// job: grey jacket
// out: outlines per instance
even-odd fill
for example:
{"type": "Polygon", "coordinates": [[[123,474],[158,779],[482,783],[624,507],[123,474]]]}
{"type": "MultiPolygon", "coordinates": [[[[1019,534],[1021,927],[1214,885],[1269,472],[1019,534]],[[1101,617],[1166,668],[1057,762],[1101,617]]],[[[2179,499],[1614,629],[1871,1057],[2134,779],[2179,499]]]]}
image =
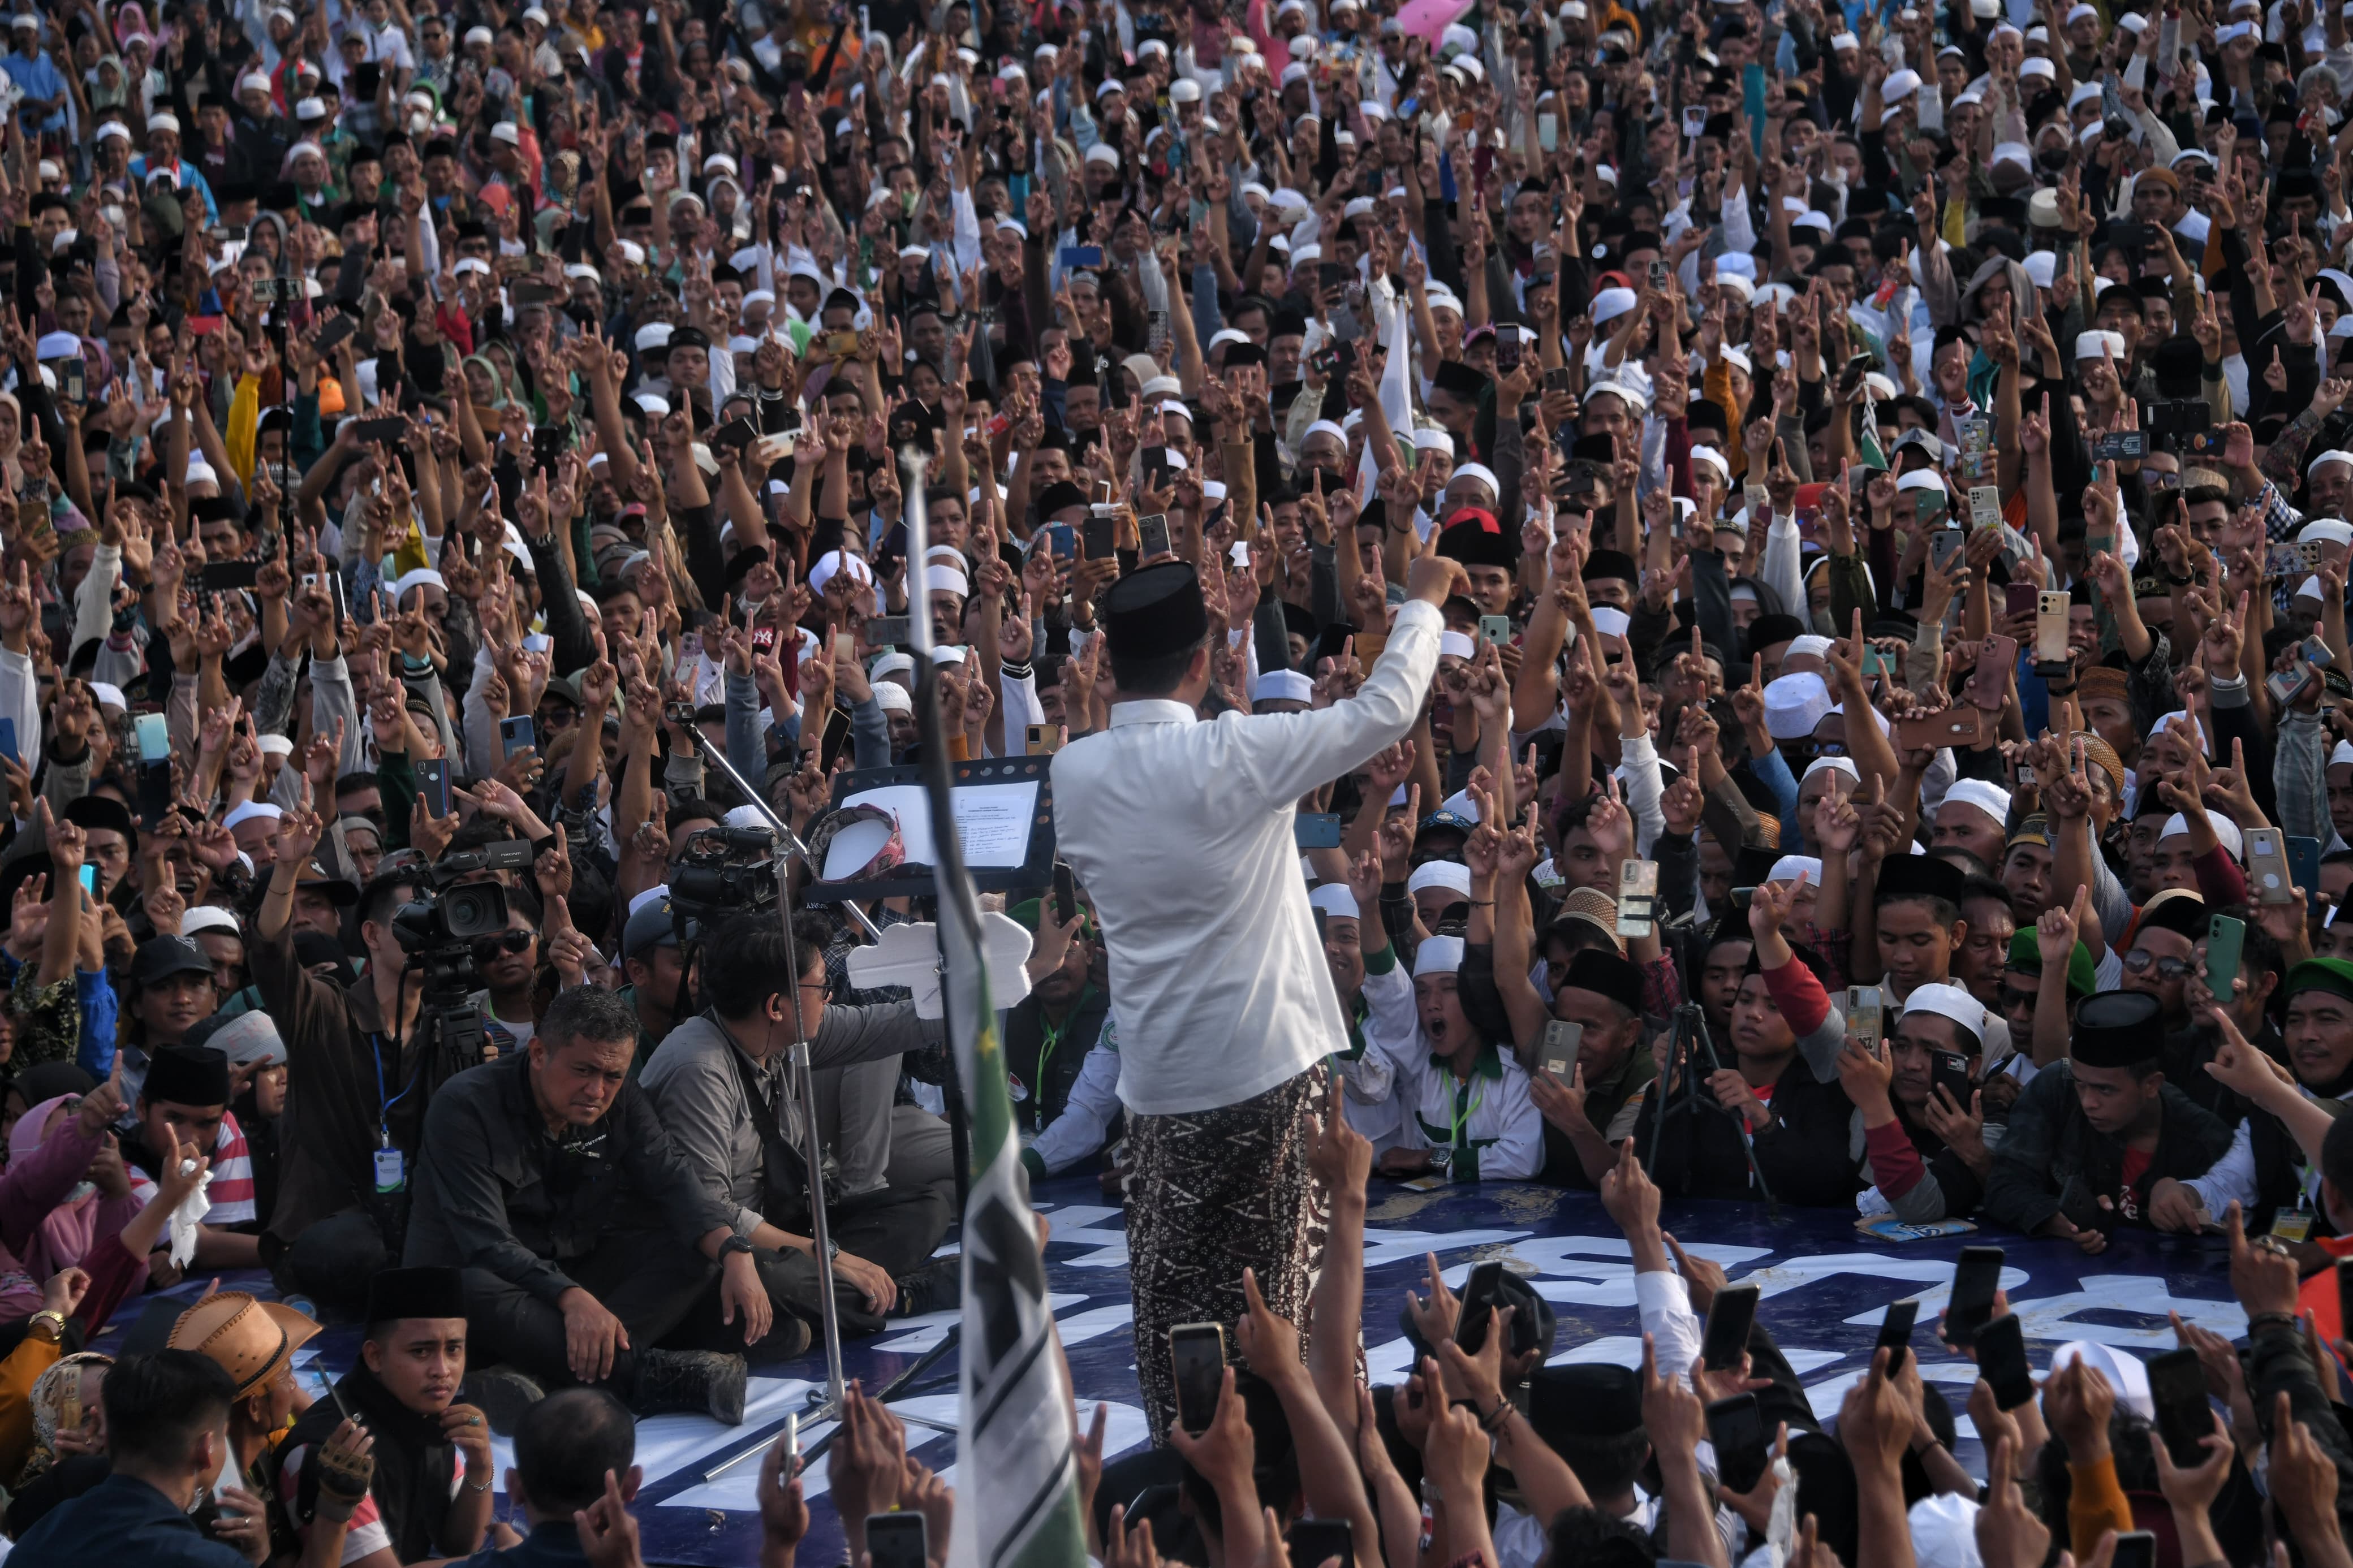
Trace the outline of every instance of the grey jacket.
{"type": "MultiPolygon", "coordinates": [[[[730,1209],[735,1233],[747,1238],[765,1219],[759,1208],[766,1192],[765,1146],[732,1058],[740,1053],[707,1011],[681,1024],[666,1037],[647,1062],[638,1079],[670,1140],[705,1194],[730,1209]]],[[[869,1006],[830,1005],[810,1047],[812,1065],[819,1070],[888,1058],[944,1039],[941,1021],[919,1019],[912,1001],[869,1006]]],[[[778,1131],[797,1148],[805,1143],[797,1105],[788,1098],[784,1052],[758,1064],[742,1058],[771,1105],[778,1107],[778,1131]]]]}

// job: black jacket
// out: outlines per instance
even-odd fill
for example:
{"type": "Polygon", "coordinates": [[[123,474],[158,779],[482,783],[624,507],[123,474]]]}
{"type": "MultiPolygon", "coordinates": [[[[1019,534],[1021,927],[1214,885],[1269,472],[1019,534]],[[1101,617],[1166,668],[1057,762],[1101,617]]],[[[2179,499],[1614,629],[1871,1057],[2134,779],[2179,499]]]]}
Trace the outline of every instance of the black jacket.
{"type": "Polygon", "coordinates": [[[733,1212],[704,1191],[671,1143],[638,1082],[627,1079],[605,1116],[586,1129],[567,1127],[560,1137],[551,1136],[531,1094],[528,1052],[453,1076],[434,1097],[426,1119],[404,1257],[406,1265],[483,1268],[552,1306],[573,1284],[562,1265],[590,1254],[607,1232],[661,1228],[691,1245],[709,1232],[732,1226],[733,1212]]]}
{"type": "MultiPolygon", "coordinates": [[[[2063,1061],[2039,1073],[2013,1105],[2005,1134],[1996,1148],[1985,1201],[1985,1218],[2031,1235],[2061,1211],[2063,1200],[2077,1205],[2076,1224],[2103,1195],[2116,1205],[2103,1230],[2123,1222],[2124,1143],[2094,1129],[2081,1111],[2069,1065],[2063,1061]]],[[[2183,1180],[2201,1175],[2228,1152],[2232,1137],[2232,1127],[2168,1082],[2161,1086],[2161,1132],[2144,1179],[2150,1189],[2164,1177],[2183,1180]]]]}
{"type": "MultiPolygon", "coordinates": [[[[1752,1140],[1758,1167],[1777,1201],[1806,1206],[1850,1206],[1860,1182],[1850,1150],[1852,1105],[1837,1081],[1819,1081],[1801,1055],[1793,1055],[1770,1096],[1773,1121],[1752,1140]]],[[[1752,1181],[1741,1143],[1738,1117],[1713,1110],[1714,1099],[1704,1081],[1696,1087],[1701,1104],[1687,1110],[1672,1108],[1681,1100],[1680,1087],[1662,1095],[1655,1085],[1635,1129],[1636,1146],[1654,1180],[1667,1195],[1738,1200],[1761,1198],[1752,1181]],[[1662,1100],[1671,1104],[1653,1159],[1651,1131],[1662,1100]]]]}
{"type": "Polygon", "coordinates": [[[1008,1072],[1026,1092],[1012,1106],[1017,1124],[1025,1131],[1037,1131],[1061,1114],[1087,1055],[1098,1040],[1108,1015],[1109,994],[1090,985],[1077,999],[1079,1005],[1069,1015],[1050,1053],[1045,1049],[1048,1028],[1039,998],[1034,992],[1008,1014],[1005,1028],[1005,1061],[1008,1072]]]}
{"type": "Polygon", "coordinates": [[[314,1401],[285,1439],[288,1446],[306,1448],[296,1496],[288,1510],[298,1521],[310,1521],[316,1510],[318,1455],[345,1417],[345,1411],[373,1436],[375,1468],[369,1489],[397,1559],[405,1563],[470,1552],[475,1542],[445,1542],[440,1534],[451,1503],[459,1460],[456,1447],[444,1434],[438,1419],[408,1410],[362,1363],[336,1383],[333,1398],[314,1401]]]}

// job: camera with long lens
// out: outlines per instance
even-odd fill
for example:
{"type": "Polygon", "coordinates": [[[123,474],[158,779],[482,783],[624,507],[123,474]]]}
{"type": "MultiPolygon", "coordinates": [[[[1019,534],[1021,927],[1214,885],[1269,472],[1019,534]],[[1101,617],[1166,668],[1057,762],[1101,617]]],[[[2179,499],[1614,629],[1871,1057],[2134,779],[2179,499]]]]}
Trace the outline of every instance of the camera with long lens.
{"type": "Polygon", "coordinates": [[[511,839],[448,855],[427,868],[420,896],[396,909],[390,923],[410,967],[422,972],[423,990],[419,1028],[430,1034],[436,1054],[427,1071],[431,1082],[482,1062],[485,1038],[480,1013],[469,1000],[481,987],[475,946],[483,940],[503,938],[508,929],[509,909],[503,886],[495,880],[462,881],[459,879],[475,872],[528,868],[533,857],[530,843],[511,839]]]}
{"type": "Polygon", "coordinates": [[[678,917],[708,924],[733,913],[773,907],[778,896],[773,830],[767,827],[717,827],[702,828],[691,835],[672,867],[669,884],[671,907],[678,917]]]}

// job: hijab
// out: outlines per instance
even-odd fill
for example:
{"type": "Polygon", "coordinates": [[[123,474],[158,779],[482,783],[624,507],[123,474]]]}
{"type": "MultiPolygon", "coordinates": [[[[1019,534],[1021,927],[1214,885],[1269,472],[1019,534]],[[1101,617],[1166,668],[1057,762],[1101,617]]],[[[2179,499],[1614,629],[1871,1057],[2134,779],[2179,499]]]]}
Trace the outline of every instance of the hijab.
{"type": "MultiPolygon", "coordinates": [[[[80,1265],[93,1245],[100,1199],[93,1184],[85,1180],[51,1209],[27,1240],[21,1260],[26,1272],[37,1281],[47,1279],[63,1268],[80,1265]]],[[[41,1147],[51,1134],[50,1122],[57,1113],[79,1099],[71,1095],[58,1095],[31,1107],[9,1132],[9,1163],[18,1165],[41,1147]]],[[[61,1131],[69,1123],[60,1118],[57,1130],[61,1131]]]]}

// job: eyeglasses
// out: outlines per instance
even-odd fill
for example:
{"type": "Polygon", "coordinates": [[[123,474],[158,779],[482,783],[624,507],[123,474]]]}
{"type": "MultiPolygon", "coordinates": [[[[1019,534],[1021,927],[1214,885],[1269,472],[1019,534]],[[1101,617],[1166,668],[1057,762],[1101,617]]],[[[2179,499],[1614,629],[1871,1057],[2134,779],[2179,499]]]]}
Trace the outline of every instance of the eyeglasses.
{"type": "Polygon", "coordinates": [[[472,954],[477,963],[491,962],[501,953],[516,954],[526,951],[535,939],[534,933],[528,931],[510,931],[498,935],[475,939],[472,944],[472,954]]]}
{"type": "Polygon", "coordinates": [[[2190,973],[2190,965],[2188,960],[2178,958],[2158,958],[2143,949],[2135,948],[2122,956],[2122,965],[2126,972],[2138,974],[2147,973],[2153,969],[2159,978],[2167,980],[2179,979],[2190,973]]]}
{"type": "Polygon", "coordinates": [[[2005,1012],[2030,1011],[2035,1007],[2039,999],[2038,994],[2005,987],[2000,993],[2000,1009],[2005,1012]]]}

